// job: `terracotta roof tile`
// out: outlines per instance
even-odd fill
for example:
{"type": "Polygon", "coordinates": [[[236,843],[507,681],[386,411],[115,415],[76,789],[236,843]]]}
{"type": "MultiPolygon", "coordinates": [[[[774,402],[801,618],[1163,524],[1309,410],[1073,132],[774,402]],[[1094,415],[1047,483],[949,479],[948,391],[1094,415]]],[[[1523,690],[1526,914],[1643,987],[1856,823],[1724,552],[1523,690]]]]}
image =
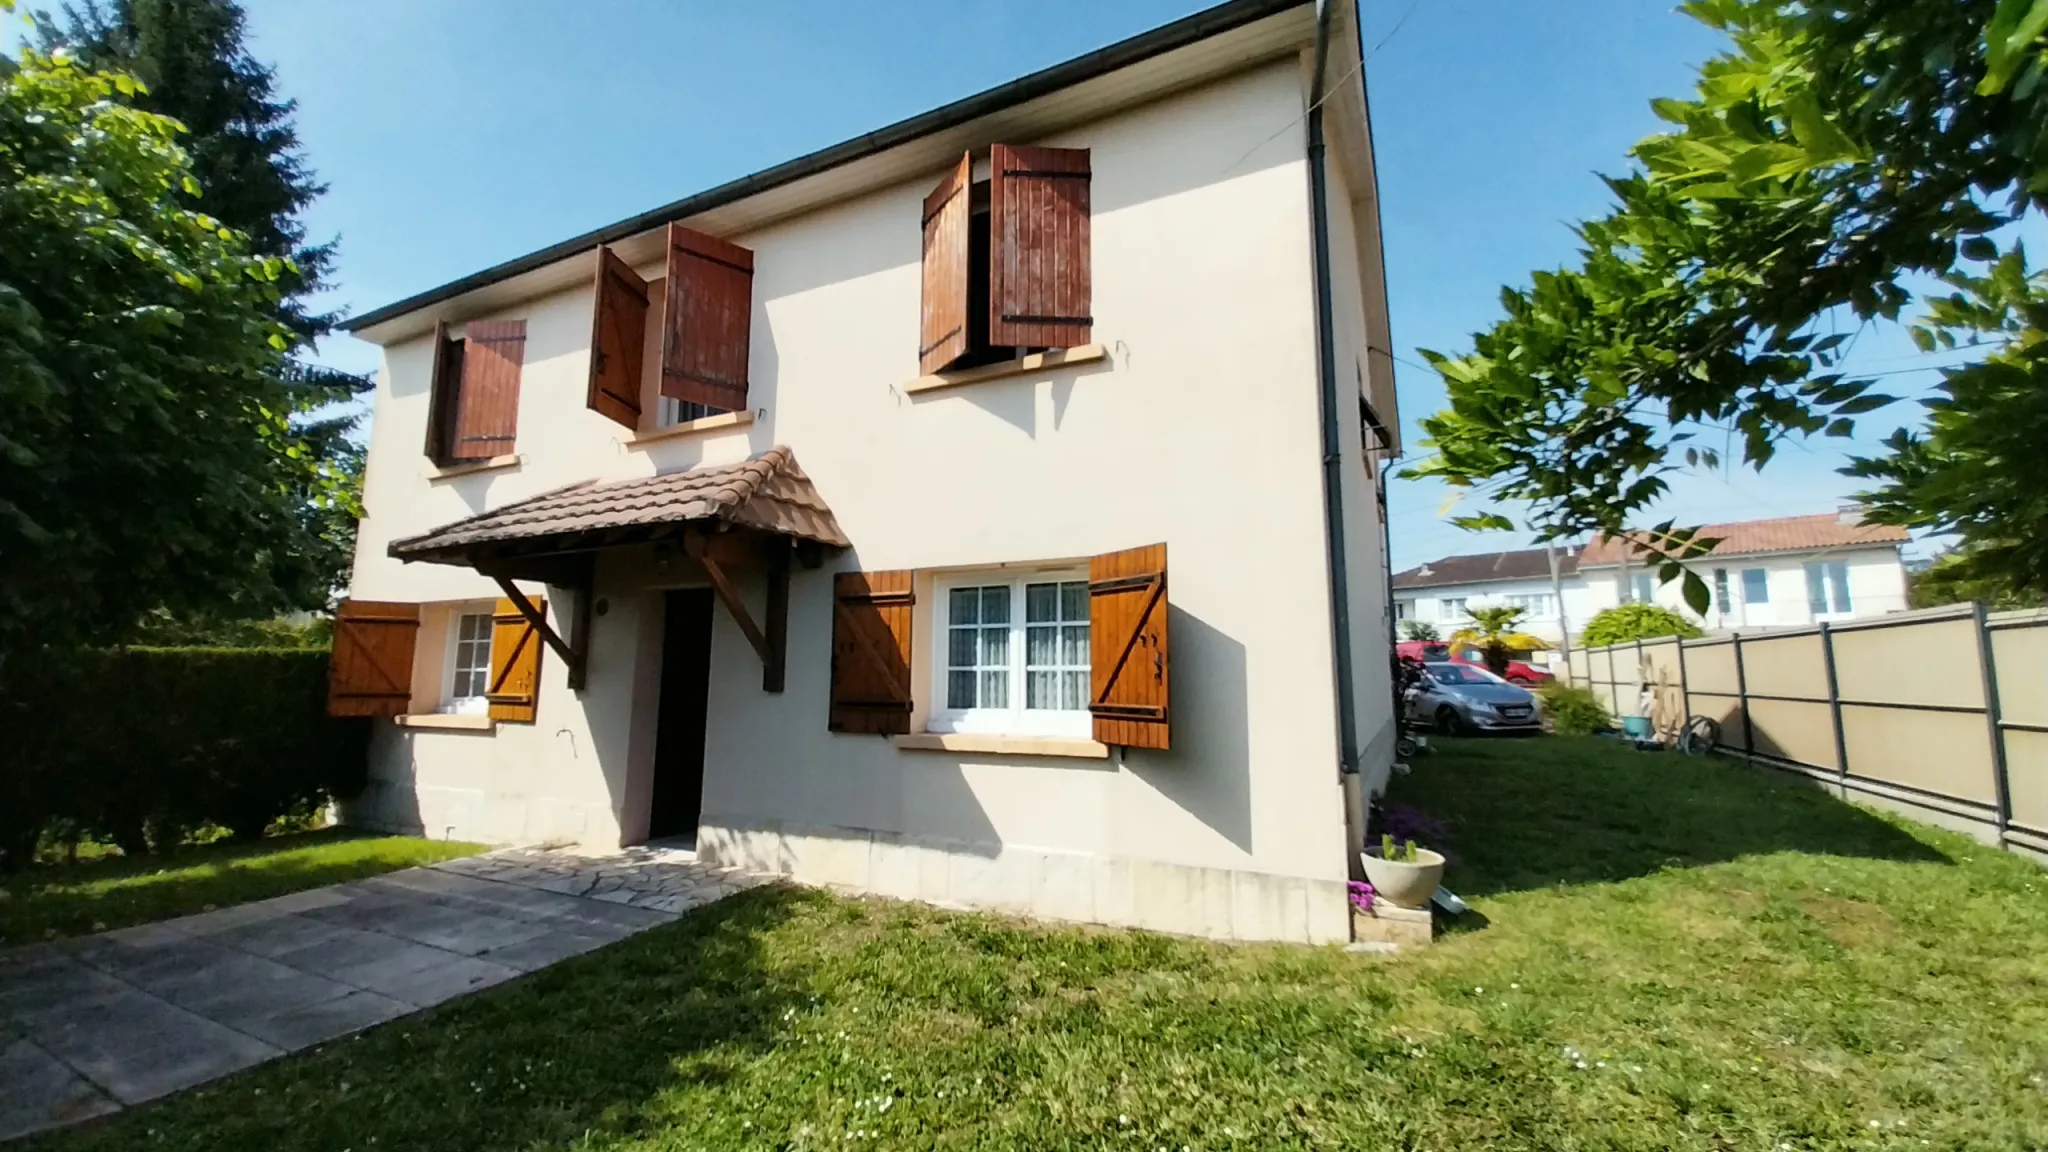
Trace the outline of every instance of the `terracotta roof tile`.
{"type": "Polygon", "coordinates": [[[515,544],[622,531],[630,538],[634,528],[656,529],[701,521],[719,521],[843,548],[849,544],[832,513],[786,447],[776,446],[739,464],[702,467],[653,477],[575,484],[460,520],[425,534],[392,542],[388,553],[403,560],[458,560],[458,555],[476,546],[515,544]]]}
{"type": "MultiPolygon", "coordinates": [[[[1700,529],[1699,536],[1722,541],[1708,554],[1722,556],[1903,543],[1910,539],[1904,528],[1845,520],[1843,514],[1823,514],[1707,525],[1700,529]]],[[[1581,552],[1580,563],[1585,566],[1619,565],[1625,553],[1622,540],[1602,536],[1589,545],[1581,552]]]]}

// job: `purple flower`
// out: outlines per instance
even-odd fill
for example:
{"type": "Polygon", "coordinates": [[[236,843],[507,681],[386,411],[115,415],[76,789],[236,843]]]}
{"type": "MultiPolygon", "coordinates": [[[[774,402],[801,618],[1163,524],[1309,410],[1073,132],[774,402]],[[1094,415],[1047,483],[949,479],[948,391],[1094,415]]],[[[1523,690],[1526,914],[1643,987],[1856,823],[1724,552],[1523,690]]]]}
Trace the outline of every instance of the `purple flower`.
{"type": "Polygon", "coordinates": [[[1368,912],[1372,910],[1376,893],[1371,884],[1363,881],[1350,881],[1348,885],[1349,900],[1352,906],[1359,911],[1368,912]]]}
{"type": "Polygon", "coordinates": [[[1450,837],[1444,824],[1411,805],[1400,803],[1391,803],[1384,806],[1382,813],[1382,828],[1398,842],[1411,840],[1434,847],[1443,845],[1450,837]]]}

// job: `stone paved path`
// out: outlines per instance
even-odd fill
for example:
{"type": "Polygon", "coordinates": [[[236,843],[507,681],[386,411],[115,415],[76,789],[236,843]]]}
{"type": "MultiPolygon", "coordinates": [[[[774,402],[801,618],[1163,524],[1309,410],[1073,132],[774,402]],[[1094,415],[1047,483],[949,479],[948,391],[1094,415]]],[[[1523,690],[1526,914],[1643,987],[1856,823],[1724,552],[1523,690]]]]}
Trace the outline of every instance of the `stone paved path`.
{"type": "Polygon", "coordinates": [[[79,939],[0,952],[0,1140],[103,1115],[491,986],[674,919],[677,914],[769,879],[701,865],[685,850],[643,846],[602,857],[535,849],[507,850],[79,939]]]}

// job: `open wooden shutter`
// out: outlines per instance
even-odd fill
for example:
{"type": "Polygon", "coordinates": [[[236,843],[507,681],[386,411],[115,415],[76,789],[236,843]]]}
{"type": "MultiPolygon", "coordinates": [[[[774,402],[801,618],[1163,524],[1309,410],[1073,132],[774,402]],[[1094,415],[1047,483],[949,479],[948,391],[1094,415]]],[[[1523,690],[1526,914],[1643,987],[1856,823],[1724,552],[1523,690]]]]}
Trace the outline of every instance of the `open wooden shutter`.
{"type": "MultiPolygon", "coordinates": [[[[533,723],[536,719],[543,639],[510,598],[500,598],[495,605],[491,647],[490,676],[486,694],[490,719],[520,723],[533,723]]],[[[543,598],[531,597],[534,607],[545,614],[546,606],[543,598]]]]}
{"type": "Polygon", "coordinates": [[[925,199],[923,209],[922,314],[919,354],[920,372],[928,375],[941,371],[968,350],[968,320],[972,170],[972,154],[964,154],[958,164],[925,199]]]}
{"type": "Polygon", "coordinates": [[[663,337],[661,395],[686,402],[701,404],[718,411],[740,411],[747,407],[753,265],[752,251],[673,223],[668,230],[667,286],[663,337]]]}
{"type": "Polygon", "coordinates": [[[343,600],[338,608],[333,632],[327,712],[331,716],[392,716],[407,713],[410,704],[413,657],[420,620],[418,604],[343,600]]]}
{"type": "Polygon", "coordinates": [[[467,324],[462,356],[460,394],[455,406],[455,434],[449,457],[457,461],[480,460],[511,453],[515,445],[518,402],[527,326],[524,320],[476,321],[467,324]]]}
{"type": "Polygon", "coordinates": [[[449,459],[455,420],[455,407],[460,395],[464,346],[462,341],[449,339],[447,322],[437,322],[434,330],[433,359],[429,398],[430,406],[426,433],[425,454],[437,463],[449,459]]]}
{"type": "Polygon", "coordinates": [[[638,430],[641,413],[642,366],[648,304],[648,284],[608,247],[599,246],[591,361],[586,403],[589,408],[631,430],[638,430]]]}
{"type": "Polygon", "coordinates": [[[836,574],[829,729],[839,733],[899,734],[908,733],[913,698],[911,672],[913,573],[909,571],[840,573],[836,574]]]}
{"type": "Polygon", "coordinates": [[[995,145],[992,149],[991,173],[990,345],[1063,348],[1087,344],[1091,337],[1090,155],[1088,150],[995,145]]]}
{"type": "Polygon", "coordinates": [[[1090,708],[1094,738],[1101,743],[1143,748],[1169,749],[1170,743],[1167,565],[1167,545],[1161,544],[1093,557],[1090,563],[1090,618],[1092,688],[1090,708]]]}

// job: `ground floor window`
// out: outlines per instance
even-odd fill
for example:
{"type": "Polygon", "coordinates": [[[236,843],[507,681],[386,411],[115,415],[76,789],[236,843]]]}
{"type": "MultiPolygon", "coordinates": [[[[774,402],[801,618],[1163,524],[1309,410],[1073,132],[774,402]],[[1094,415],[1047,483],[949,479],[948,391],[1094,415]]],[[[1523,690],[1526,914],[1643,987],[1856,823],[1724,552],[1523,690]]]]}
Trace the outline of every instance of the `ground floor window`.
{"type": "Polygon", "coordinates": [[[1089,695],[1091,684],[1088,584],[1083,572],[1050,572],[1011,577],[1004,573],[937,580],[933,708],[930,727],[936,731],[1087,737],[1090,733],[1089,695]]]}
{"type": "Polygon", "coordinates": [[[447,676],[441,712],[455,714],[483,714],[489,709],[486,697],[489,683],[493,617],[491,611],[458,606],[451,614],[448,631],[447,676]]]}
{"type": "Polygon", "coordinates": [[[1846,562],[1814,562],[1804,565],[1810,608],[1815,615],[1831,613],[1847,613],[1852,610],[1846,562]]]}

